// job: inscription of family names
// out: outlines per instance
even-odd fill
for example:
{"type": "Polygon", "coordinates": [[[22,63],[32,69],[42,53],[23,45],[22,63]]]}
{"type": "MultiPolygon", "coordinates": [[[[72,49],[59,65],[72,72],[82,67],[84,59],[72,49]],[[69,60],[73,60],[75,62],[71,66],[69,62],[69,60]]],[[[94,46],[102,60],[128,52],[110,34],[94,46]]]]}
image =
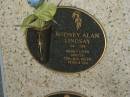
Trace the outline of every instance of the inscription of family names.
{"type": "Polygon", "coordinates": [[[59,37],[64,39],[63,44],[67,45],[67,49],[65,50],[64,63],[65,64],[75,65],[76,63],[76,65],[81,64],[87,64],[93,59],[90,57],[86,57],[86,55],[90,54],[90,51],[87,49],[85,48],[89,47],[89,43],[90,44],[92,39],[100,38],[100,33],[94,33],[96,32],[91,33],[83,32],[85,33],[77,32],[56,32],[56,37],[59,37]]]}

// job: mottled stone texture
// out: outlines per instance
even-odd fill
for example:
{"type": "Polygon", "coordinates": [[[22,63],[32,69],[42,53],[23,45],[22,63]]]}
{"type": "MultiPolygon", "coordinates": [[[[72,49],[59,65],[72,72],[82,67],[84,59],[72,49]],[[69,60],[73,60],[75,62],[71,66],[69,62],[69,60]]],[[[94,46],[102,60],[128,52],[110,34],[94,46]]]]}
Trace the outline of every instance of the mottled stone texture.
{"type": "MultiPolygon", "coordinates": [[[[107,48],[104,56],[102,60],[93,68],[87,71],[75,74],[65,74],[51,71],[46,68],[38,63],[34,59],[29,52],[26,45],[25,34],[19,30],[21,28],[14,26],[21,24],[22,20],[29,14],[34,10],[27,4],[26,0],[0,0],[0,36],[3,52],[4,64],[5,64],[4,68],[4,72],[6,85],[6,92],[8,97],[43,97],[49,93],[60,91],[64,91],[69,90],[79,92],[88,96],[89,97],[130,97],[130,5],[130,0],[63,0],[62,5],[73,6],[83,9],[90,13],[100,21],[106,32],[107,40],[107,48]]],[[[58,3],[59,0],[49,0],[50,2],[54,2],[58,3]]]]}

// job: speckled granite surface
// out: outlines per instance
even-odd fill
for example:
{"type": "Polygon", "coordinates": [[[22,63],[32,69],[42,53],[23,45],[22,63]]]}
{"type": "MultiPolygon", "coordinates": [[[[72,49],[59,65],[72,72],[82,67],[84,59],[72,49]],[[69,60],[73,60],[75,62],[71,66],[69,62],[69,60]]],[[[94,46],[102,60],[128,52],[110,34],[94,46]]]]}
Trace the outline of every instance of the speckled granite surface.
{"type": "MultiPolygon", "coordinates": [[[[91,14],[95,16],[101,23],[106,31],[107,41],[107,48],[104,56],[100,63],[93,68],[88,71],[83,72],[69,75],[61,73],[54,72],[45,68],[36,62],[30,54],[27,48],[24,33],[20,31],[20,28],[14,25],[19,25],[22,21],[28,14],[32,12],[32,8],[28,6],[26,0],[0,0],[0,39],[2,44],[4,63],[5,64],[4,68],[4,72],[6,84],[6,92],[7,97],[43,97],[48,94],[53,92],[62,91],[66,91],[70,90],[84,94],[89,97],[130,97],[130,5],[130,0],[64,0],[63,4],[69,6],[75,6],[83,9],[87,11],[91,14]]],[[[54,0],[51,0],[52,3],[54,0]]]]}

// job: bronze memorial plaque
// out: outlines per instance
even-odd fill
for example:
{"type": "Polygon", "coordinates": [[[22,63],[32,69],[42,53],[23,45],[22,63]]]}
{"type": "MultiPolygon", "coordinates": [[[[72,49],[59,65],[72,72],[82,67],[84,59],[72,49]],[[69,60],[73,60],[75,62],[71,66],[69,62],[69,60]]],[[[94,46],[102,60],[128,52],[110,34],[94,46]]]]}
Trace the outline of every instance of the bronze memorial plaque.
{"type": "Polygon", "coordinates": [[[88,69],[93,66],[102,58],[104,51],[106,47],[106,40],[104,31],[102,27],[99,23],[93,16],[86,12],[80,9],[71,7],[59,7],[55,16],[54,19],[57,22],[52,24],[52,26],[45,30],[43,32],[40,36],[36,33],[35,34],[36,30],[29,28],[27,34],[27,44],[30,51],[32,55],[38,62],[51,69],[57,71],[70,73],[79,72],[88,69]],[[42,47],[38,47],[39,39],[41,40],[42,47]]]}
{"type": "Polygon", "coordinates": [[[79,94],[75,92],[56,92],[58,93],[53,93],[46,96],[44,97],[88,97],[81,94],[79,94]]]}

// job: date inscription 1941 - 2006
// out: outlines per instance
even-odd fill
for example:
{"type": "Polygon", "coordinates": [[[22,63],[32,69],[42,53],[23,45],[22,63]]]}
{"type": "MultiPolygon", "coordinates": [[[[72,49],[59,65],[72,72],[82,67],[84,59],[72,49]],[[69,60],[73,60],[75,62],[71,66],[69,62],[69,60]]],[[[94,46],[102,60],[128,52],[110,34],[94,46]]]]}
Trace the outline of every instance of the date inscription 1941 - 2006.
{"type": "Polygon", "coordinates": [[[106,45],[106,40],[104,31],[102,27],[96,19],[92,16],[83,10],[71,7],[59,7],[55,16],[54,19],[57,23],[54,23],[46,32],[45,30],[41,36],[41,38],[43,43],[42,56],[40,55],[38,46],[37,45],[37,40],[38,36],[33,29],[28,30],[27,37],[27,44],[31,53],[34,57],[37,60],[42,64],[51,69],[58,71],[71,73],[75,72],[79,72],[88,69],[97,63],[101,58],[104,52],[106,45]]]}

